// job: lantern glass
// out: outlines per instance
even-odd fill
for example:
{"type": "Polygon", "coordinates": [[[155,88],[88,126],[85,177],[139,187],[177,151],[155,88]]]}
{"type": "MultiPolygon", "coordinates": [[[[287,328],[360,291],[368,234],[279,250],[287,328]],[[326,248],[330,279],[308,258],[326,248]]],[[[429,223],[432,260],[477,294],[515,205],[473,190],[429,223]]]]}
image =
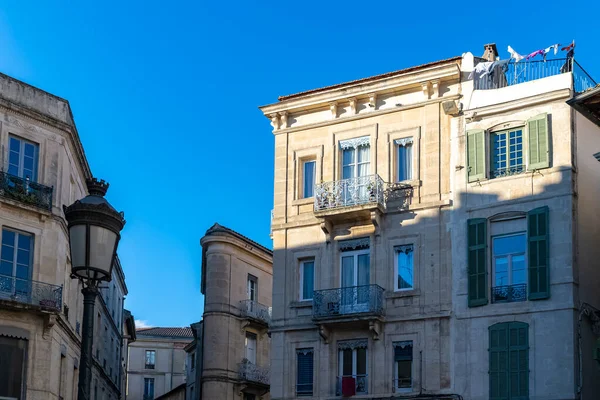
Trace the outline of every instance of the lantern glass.
{"type": "Polygon", "coordinates": [[[107,275],[109,281],[111,278],[111,271],[117,238],[117,234],[105,228],[98,226],[90,225],[90,241],[89,245],[90,251],[89,266],[103,272],[107,275]]]}
{"type": "Polygon", "coordinates": [[[70,228],[70,237],[71,259],[71,263],[73,267],[86,267],[86,225],[75,225],[70,228]]]}

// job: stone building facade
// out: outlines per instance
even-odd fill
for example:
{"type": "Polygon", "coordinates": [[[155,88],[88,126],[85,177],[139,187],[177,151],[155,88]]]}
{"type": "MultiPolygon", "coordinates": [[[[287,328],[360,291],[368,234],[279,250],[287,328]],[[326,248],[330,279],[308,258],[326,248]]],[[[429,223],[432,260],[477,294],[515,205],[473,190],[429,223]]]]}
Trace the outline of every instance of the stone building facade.
{"type": "Polygon", "coordinates": [[[208,399],[231,399],[250,400],[269,399],[269,374],[271,341],[268,334],[271,312],[272,270],[272,251],[240,234],[219,224],[214,224],[200,241],[202,248],[201,290],[204,295],[204,310],[202,322],[193,326],[197,336],[195,363],[190,358],[190,362],[197,372],[194,379],[196,388],[189,400],[208,399]]]}
{"type": "Polygon", "coordinates": [[[140,329],[136,330],[136,341],[129,344],[128,352],[127,389],[127,399],[132,400],[151,400],[164,394],[185,383],[186,373],[185,365],[186,353],[184,349],[193,339],[191,328],[173,328],[158,327],[140,329]]]}
{"type": "Polygon", "coordinates": [[[592,399],[597,392],[598,368],[594,355],[600,297],[594,291],[600,276],[593,264],[598,257],[592,243],[597,234],[598,216],[593,210],[600,172],[592,155],[600,150],[600,131],[564,102],[594,83],[572,59],[542,63],[506,64],[487,77],[468,77],[478,63],[497,60],[495,45],[486,45],[486,60],[471,54],[280,98],[278,102],[260,108],[270,120],[275,138],[274,205],[272,225],[274,252],[271,399],[359,397],[364,398],[401,397],[492,399],[592,399]]]}
{"type": "Polygon", "coordinates": [[[127,398],[127,376],[129,356],[129,344],[135,342],[136,338],[135,319],[129,310],[123,309],[123,327],[122,331],[123,341],[121,359],[121,373],[123,378],[121,381],[121,399],[126,400],[127,398]]]}
{"type": "MultiPolygon", "coordinates": [[[[0,73],[0,145],[1,149],[0,194],[1,253],[0,284],[0,398],[33,399],[76,399],[79,372],[83,300],[81,283],[70,278],[70,261],[68,231],[62,208],[87,195],[86,180],[92,176],[72,115],[68,101],[0,73]]],[[[124,287],[124,279],[121,275],[120,286],[124,287]]],[[[102,302],[98,299],[97,310],[102,302]]]]}

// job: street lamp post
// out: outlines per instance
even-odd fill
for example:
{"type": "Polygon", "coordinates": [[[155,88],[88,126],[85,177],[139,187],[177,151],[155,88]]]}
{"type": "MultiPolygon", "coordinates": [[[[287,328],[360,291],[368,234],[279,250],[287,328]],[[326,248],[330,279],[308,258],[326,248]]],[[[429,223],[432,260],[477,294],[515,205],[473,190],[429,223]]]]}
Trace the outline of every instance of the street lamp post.
{"type": "Polygon", "coordinates": [[[105,181],[93,178],[86,181],[89,195],[67,207],[63,207],[68,226],[72,268],[71,277],[79,279],[83,285],[82,293],[84,297],[81,358],[78,389],[78,400],[88,400],[91,396],[91,375],[92,355],[94,312],[95,300],[98,293],[98,284],[103,281],[109,282],[112,278],[112,269],[120,237],[120,233],[125,223],[124,214],[115,210],[104,197],[109,186],[105,181]]]}

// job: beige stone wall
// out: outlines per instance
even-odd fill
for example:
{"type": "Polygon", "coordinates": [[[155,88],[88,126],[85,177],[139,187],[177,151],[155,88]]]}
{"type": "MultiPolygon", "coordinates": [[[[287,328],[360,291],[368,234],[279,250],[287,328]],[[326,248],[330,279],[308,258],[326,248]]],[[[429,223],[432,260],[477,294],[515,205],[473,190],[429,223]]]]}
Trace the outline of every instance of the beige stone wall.
{"type": "MultiPolygon", "coordinates": [[[[258,278],[258,303],[271,308],[272,278],[271,254],[253,245],[243,238],[225,233],[221,235],[207,233],[201,242],[205,253],[204,269],[206,276],[202,278],[205,283],[205,298],[203,320],[204,331],[203,335],[202,368],[202,398],[239,399],[242,388],[239,384],[239,365],[245,357],[245,345],[246,331],[257,334],[256,365],[262,368],[268,368],[270,364],[270,340],[267,334],[267,327],[250,324],[248,320],[241,317],[240,301],[248,299],[247,288],[248,274],[258,278]]],[[[269,399],[268,393],[263,399],[269,399]]]]}

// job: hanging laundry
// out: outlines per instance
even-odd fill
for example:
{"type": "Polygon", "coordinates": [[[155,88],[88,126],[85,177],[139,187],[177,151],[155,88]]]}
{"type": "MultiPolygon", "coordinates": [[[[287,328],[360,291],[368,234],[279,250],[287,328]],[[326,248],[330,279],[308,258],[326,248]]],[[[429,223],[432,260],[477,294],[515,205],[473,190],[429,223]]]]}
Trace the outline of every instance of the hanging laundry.
{"type": "Polygon", "coordinates": [[[483,73],[481,73],[480,78],[482,78],[487,75],[493,76],[495,70],[496,72],[497,68],[504,68],[509,61],[510,63],[510,59],[506,59],[504,60],[500,60],[492,62],[490,66],[483,71],[483,73]]]}
{"type": "Polygon", "coordinates": [[[517,62],[521,61],[525,57],[521,55],[514,50],[513,50],[511,46],[508,46],[508,51],[513,59],[517,60],[515,61],[517,62]]]}
{"type": "Polygon", "coordinates": [[[479,79],[485,73],[489,73],[489,71],[494,62],[481,62],[475,66],[473,70],[468,77],[468,79],[475,77],[475,79],[479,79]]]}
{"type": "Polygon", "coordinates": [[[574,49],[575,45],[575,41],[573,39],[573,42],[568,46],[561,48],[562,51],[569,51],[573,49],[574,49]]]}
{"type": "Polygon", "coordinates": [[[526,57],[525,59],[528,60],[534,57],[539,54],[539,55],[543,55],[545,54],[544,51],[545,51],[544,49],[540,49],[533,52],[527,56],[526,57]]]}
{"type": "Polygon", "coordinates": [[[553,50],[554,50],[554,55],[556,55],[558,51],[558,46],[559,48],[560,44],[555,44],[551,46],[550,46],[545,49],[544,50],[543,57],[544,61],[546,61],[546,57],[549,52],[553,50]]]}

